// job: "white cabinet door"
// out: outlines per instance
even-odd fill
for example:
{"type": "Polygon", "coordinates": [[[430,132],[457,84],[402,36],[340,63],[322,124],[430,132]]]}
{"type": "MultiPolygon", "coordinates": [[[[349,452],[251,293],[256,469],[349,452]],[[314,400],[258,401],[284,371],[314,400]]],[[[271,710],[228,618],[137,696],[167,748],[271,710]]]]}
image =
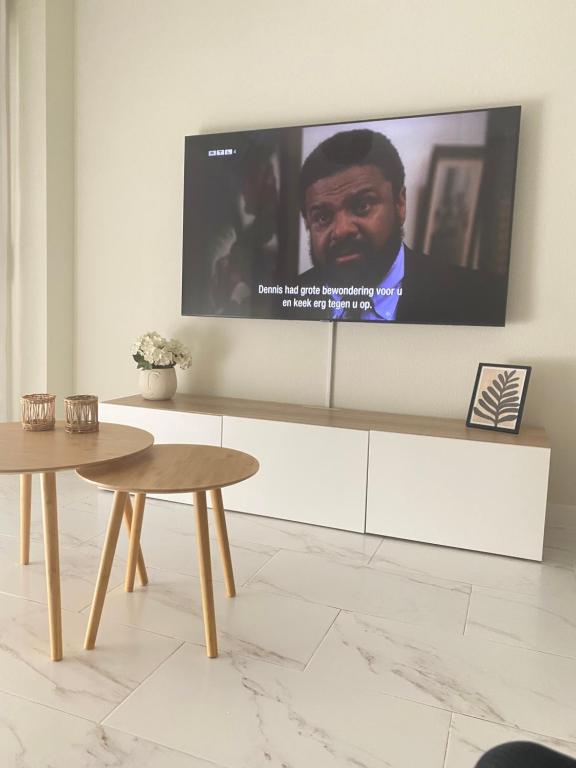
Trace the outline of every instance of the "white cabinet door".
{"type": "Polygon", "coordinates": [[[100,421],[119,423],[142,428],[152,433],[156,443],[190,443],[220,446],[222,416],[170,411],[102,403],[99,407],[99,417],[100,421]]]}
{"type": "MultiPolygon", "coordinates": [[[[221,446],[222,416],[179,412],[102,403],[99,407],[99,421],[117,423],[142,428],[154,434],[155,443],[171,443],[175,444],[186,443],[221,446]]],[[[152,497],[174,501],[191,502],[191,494],[169,494],[159,495],[151,494],[152,497]]]]}
{"type": "Polygon", "coordinates": [[[542,560],[542,552],[550,453],[550,449],[423,436],[370,432],[367,513],[367,532],[394,537],[538,560],[542,560]]]}
{"type": "Polygon", "coordinates": [[[368,432],[355,430],[223,416],[222,446],[238,449],[253,455],[260,461],[260,472],[245,482],[223,489],[225,508],[261,515],[362,532],[365,528],[365,515],[368,432]]]}

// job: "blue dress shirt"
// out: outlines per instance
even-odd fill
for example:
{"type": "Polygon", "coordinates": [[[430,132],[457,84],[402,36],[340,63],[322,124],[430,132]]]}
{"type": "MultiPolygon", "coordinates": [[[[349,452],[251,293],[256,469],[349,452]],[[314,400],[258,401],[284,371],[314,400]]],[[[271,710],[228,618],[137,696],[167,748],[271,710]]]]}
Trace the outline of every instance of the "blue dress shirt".
{"type": "MultiPolygon", "coordinates": [[[[371,304],[370,308],[361,311],[360,320],[392,321],[396,319],[397,308],[402,289],[402,283],[404,276],[404,244],[402,243],[395,259],[390,269],[380,284],[375,288],[373,297],[360,296],[356,299],[360,302],[369,300],[371,304]]],[[[350,310],[340,308],[333,310],[332,319],[336,320],[345,319],[350,310]]],[[[350,297],[342,297],[334,292],[331,297],[336,301],[343,301],[350,297]]]]}

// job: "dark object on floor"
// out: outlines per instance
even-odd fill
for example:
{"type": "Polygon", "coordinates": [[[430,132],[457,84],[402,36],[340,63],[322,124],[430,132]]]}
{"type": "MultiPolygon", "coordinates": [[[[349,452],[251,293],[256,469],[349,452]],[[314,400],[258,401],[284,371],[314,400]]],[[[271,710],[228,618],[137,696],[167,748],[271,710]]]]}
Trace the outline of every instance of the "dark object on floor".
{"type": "Polygon", "coordinates": [[[535,743],[527,742],[510,742],[496,747],[488,751],[477,763],[476,768],[576,768],[576,760],[535,743]]]}

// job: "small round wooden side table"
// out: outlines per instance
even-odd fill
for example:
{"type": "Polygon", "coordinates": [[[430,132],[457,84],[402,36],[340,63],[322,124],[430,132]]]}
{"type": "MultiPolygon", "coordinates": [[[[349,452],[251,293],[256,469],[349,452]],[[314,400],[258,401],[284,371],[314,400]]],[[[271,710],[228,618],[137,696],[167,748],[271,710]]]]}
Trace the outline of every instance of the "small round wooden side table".
{"type": "Polygon", "coordinates": [[[21,474],[21,559],[23,563],[28,563],[28,547],[30,528],[30,505],[31,473],[41,473],[41,480],[45,552],[51,651],[51,656],[54,661],[62,660],[62,634],[56,476],[57,471],[89,466],[141,453],[152,446],[154,439],[150,433],[137,428],[121,425],[102,423],[98,432],[81,434],[66,433],[64,422],[56,422],[54,430],[35,432],[23,430],[20,422],[0,423],[0,473],[21,474]]]}
{"type": "Polygon", "coordinates": [[[146,493],[174,493],[191,492],[194,496],[199,564],[207,655],[211,657],[217,656],[217,644],[207,512],[206,491],[211,491],[218,541],[223,565],[228,596],[235,597],[235,588],[221,491],[223,487],[238,483],[254,475],[259,470],[259,463],[254,457],[236,450],[211,446],[182,444],[178,445],[165,444],[154,446],[143,455],[99,466],[77,469],[78,474],[88,481],[115,492],[102,558],[85,640],[85,648],[89,650],[94,648],[116,547],[126,498],[130,491],[136,494],[130,537],[126,582],[126,591],[132,591],[144,511],[146,493]]]}

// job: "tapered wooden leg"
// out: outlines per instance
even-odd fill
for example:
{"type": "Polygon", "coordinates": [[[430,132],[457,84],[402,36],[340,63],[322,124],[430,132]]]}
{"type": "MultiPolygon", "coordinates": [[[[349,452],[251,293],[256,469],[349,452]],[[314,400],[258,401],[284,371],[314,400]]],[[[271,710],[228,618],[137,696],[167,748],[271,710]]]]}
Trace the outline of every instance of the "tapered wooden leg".
{"type": "Polygon", "coordinates": [[[24,473],[20,475],[20,562],[23,566],[29,564],[30,535],[31,513],[31,483],[32,475],[28,473],[24,473]]]}
{"type": "Polygon", "coordinates": [[[212,506],[214,513],[216,529],[221,558],[224,573],[227,593],[230,598],[236,595],[233,571],[224,510],[221,489],[215,489],[211,491],[212,506]]]}
{"type": "MultiPolygon", "coordinates": [[[[141,586],[146,586],[148,583],[148,578],[144,560],[140,544],[138,545],[137,568],[141,586]]],[[[131,505],[130,493],[127,496],[124,514],[124,518],[129,538],[130,540],[133,515],[132,504],[131,505]]],[[[142,514],[143,514],[145,499],[145,494],[143,494],[144,499],[143,503],[142,514]]],[[[127,591],[133,591],[134,576],[132,579],[132,589],[127,591]]],[[[137,538],[140,539],[140,533],[137,538]]]]}
{"type": "Polygon", "coordinates": [[[56,481],[55,473],[49,472],[41,474],[41,483],[43,514],[44,538],[49,617],[51,657],[54,662],[62,659],[62,631],[59,558],[58,527],[56,481]]]}
{"type": "MultiPolygon", "coordinates": [[[[137,564],[139,563],[139,559],[142,558],[142,567],[144,568],[142,555],[140,548],[140,540],[143,518],[146,496],[143,492],[136,494],[130,534],[128,558],[125,581],[125,591],[129,592],[133,592],[137,564]]],[[[144,572],[146,581],[142,583],[147,583],[147,578],[145,567],[144,572]]]]}
{"type": "Polygon", "coordinates": [[[111,515],[109,521],[104,547],[101,558],[100,566],[84,644],[85,650],[91,650],[95,647],[95,643],[109,580],[112,565],[118,539],[126,502],[127,493],[123,491],[115,491],[111,515]]]}
{"type": "Polygon", "coordinates": [[[197,536],[197,545],[200,574],[205,636],[208,656],[212,658],[218,656],[213,593],[210,551],[208,528],[206,496],[205,492],[195,492],[194,496],[197,536]]]}

